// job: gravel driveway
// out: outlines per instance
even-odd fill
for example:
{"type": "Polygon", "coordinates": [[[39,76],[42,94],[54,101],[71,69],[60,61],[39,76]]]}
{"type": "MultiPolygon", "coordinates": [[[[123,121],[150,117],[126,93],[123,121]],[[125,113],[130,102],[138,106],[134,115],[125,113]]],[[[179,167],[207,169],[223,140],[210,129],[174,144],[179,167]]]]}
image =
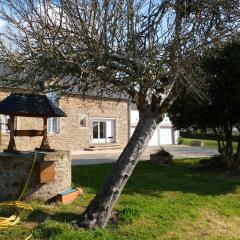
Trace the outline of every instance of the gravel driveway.
{"type": "MultiPolygon", "coordinates": [[[[121,152],[121,150],[107,150],[95,151],[91,152],[80,150],[81,151],[76,151],[72,152],[72,165],[85,165],[96,164],[111,163],[116,161],[121,152]]],[[[205,157],[209,157],[217,154],[217,150],[215,149],[208,148],[196,147],[181,145],[166,145],[165,144],[164,149],[171,153],[174,157],[174,159],[186,158],[205,157]]],[[[149,158],[150,154],[158,151],[160,147],[148,147],[145,151],[141,158],[141,160],[149,160],[149,158]]]]}

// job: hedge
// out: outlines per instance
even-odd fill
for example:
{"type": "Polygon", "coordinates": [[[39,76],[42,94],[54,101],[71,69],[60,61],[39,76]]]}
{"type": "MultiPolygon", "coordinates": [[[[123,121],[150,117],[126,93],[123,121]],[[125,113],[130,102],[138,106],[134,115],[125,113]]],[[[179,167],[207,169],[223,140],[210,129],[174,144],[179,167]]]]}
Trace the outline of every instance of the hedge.
{"type": "MultiPolygon", "coordinates": [[[[180,131],[180,136],[183,138],[197,139],[210,140],[217,140],[216,136],[215,134],[201,133],[190,132],[180,131]]],[[[238,136],[233,136],[233,141],[238,141],[238,136]]]]}

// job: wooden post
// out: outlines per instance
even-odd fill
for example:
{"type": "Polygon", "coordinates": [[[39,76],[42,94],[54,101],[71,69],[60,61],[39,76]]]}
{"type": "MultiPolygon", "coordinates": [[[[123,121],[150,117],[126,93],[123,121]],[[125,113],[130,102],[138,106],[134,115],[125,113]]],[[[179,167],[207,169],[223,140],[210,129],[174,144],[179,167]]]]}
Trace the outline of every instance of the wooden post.
{"type": "Polygon", "coordinates": [[[44,117],[43,120],[43,138],[40,148],[40,150],[50,150],[50,146],[48,141],[47,132],[47,121],[48,117],[44,117]]]}
{"type": "Polygon", "coordinates": [[[14,115],[10,115],[10,117],[8,121],[8,126],[10,133],[10,138],[8,147],[7,151],[10,152],[16,152],[16,146],[14,136],[14,120],[15,116],[14,115]]]}

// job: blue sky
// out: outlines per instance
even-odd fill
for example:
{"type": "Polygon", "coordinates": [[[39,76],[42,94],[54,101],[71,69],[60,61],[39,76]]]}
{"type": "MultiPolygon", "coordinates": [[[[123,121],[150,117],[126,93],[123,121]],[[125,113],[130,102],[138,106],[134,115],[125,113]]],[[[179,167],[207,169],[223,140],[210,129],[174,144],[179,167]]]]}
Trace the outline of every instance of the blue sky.
{"type": "Polygon", "coordinates": [[[6,23],[2,20],[0,18],[0,30],[3,30],[6,25],[6,23]]]}

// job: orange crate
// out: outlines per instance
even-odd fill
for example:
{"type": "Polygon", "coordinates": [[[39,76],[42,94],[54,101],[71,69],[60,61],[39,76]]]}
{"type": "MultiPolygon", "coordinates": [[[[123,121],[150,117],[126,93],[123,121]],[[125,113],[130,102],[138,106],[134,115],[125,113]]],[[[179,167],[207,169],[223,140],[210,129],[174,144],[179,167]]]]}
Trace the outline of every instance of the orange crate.
{"type": "Polygon", "coordinates": [[[62,203],[70,203],[74,201],[78,196],[82,195],[83,192],[81,188],[73,188],[68,190],[67,190],[58,194],[57,197],[57,201],[61,202],[62,203]]]}

